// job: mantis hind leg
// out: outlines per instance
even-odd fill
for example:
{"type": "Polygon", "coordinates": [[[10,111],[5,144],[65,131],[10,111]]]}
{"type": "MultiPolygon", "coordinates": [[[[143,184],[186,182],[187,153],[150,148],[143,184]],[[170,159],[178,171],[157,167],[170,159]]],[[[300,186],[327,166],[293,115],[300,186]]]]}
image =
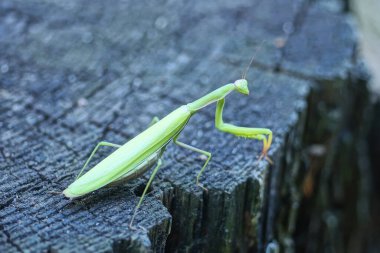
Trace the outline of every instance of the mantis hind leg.
{"type": "Polygon", "coordinates": [[[153,125],[159,121],[159,118],[156,116],[154,117],[153,118],[148,126],[149,127],[153,125]]]}
{"type": "MultiPolygon", "coordinates": [[[[79,173],[76,177],[75,180],[77,180],[82,174],[84,170],[90,162],[92,158],[101,146],[107,146],[109,147],[120,148],[121,146],[122,145],[111,143],[112,142],[102,141],[100,142],[99,142],[91,153],[90,157],[87,160],[83,166],[79,173]]],[[[157,117],[153,117],[152,121],[149,123],[148,127],[150,127],[157,123],[160,119],[157,117]]]]}
{"type": "Polygon", "coordinates": [[[121,145],[115,144],[109,142],[103,141],[102,141],[98,143],[92,152],[90,156],[87,160],[79,173],[76,178],[77,179],[81,176],[84,170],[87,166],[99,148],[99,147],[104,146],[108,146],[117,148],[121,147],[121,145]]]}
{"type": "Polygon", "coordinates": [[[177,140],[179,135],[179,134],[173,138],[173,142],[179,146],[204,155],[208,157],[207,158],[206,161],[201,169],[198,174],[196,178],[196,182],[197,186],[201,187],[203,190],[207,191],[207,187],[206,189],[201,183],[200,185],[199,180],[202,174],[210,160],[212,155],[211,154],[210,152],[199,149],[189,145],[181,142],[177,140]]]}
{"type": "MultiPolygon", "coordinates": [[[[104,141],[102,141],[98,143],[92,152],[90,156],[87,160],[77,176],[76,177],[77,180],[82,174],[84,170],[87,166],[97,151],[101,146],[108,146],[118,148],[122,147],[121,146],[121,145],[108,142],[104,141]]],[[[149,127],[153,125],[159,121],[159,118],[157,117],[153,117],[153,118],[149,125],[147,126],[149,127]]]]}
{"type": "Polygon", "coordinates": [[[135,229],[134,225],[133,227],[133,222],[140,206],[141,206],[141,204],[155,176],[162,164],[162,162],[161,157],[159,160],[158,158],[157,164],[153,171],[145,188],[136,207],[135,208],[134,212],[131,219],[129,226],[131,229],[135,229]]]}

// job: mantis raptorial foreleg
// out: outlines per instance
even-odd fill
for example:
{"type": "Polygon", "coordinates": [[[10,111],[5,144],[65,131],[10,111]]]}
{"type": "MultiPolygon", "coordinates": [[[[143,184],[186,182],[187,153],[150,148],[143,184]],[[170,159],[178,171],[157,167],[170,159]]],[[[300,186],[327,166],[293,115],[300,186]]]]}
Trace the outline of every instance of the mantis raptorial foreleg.
{"type": "Polygon", "coordinates": [[[144,190],[136,207],[135,208],[134,212],[132,216],[131,221],[129,225],[130,228],[134,229],[134,227],[132,226],[134,219],[141,204],[146,194],[146,193],[150,186],[157,172],[161,166],[162,164],[162,160],[160,159],[162,158],[158,159],[156,167],[154,169],[144,190]]]}
{"type": "Polygon", "coordinates": [[[240,137],[255,139],[263,141],[263,149],[259,159],[265,158],[268,162],[272,163],[271,159],[267,155],[268,150],[271,145],[272,139],[272,130],[265,128],[253,128],[243,127],[237,126],[223,122],[222,113],[223,115],[223,108],[225,103],[225,99],[223,98],[217,101],[215,117],[215,127],[221,131],[233,134],[240,137]]]}
{"type": "Polygon", "coordinates": [[[118,148],[122,146],[120,145],[104,141],[102,141],[98,143],[92,152],[90,156],[87,160],[82,168],[76,178],[77,180],[80,177],[84,170],[87,166],[88,164],[91,160],[99,148],[99,147],[104,146],[108,146],[118,148]]]}
{"type": "Polygon", "coordinates": [[[199,182],[200,177],[207,165],[211,158],[211,153],[194,147],[187,144],[181,142],[177,140],[179,135],[179,134],[173,138],[173,142],[179,146],[190,150],[196,152],[200,153],[208,157],[206,161],[201,169],[198,174],[196,180],[196,184],[204,190],[207,191],[207,188],[206,188],[201,184],[199,182]]]}

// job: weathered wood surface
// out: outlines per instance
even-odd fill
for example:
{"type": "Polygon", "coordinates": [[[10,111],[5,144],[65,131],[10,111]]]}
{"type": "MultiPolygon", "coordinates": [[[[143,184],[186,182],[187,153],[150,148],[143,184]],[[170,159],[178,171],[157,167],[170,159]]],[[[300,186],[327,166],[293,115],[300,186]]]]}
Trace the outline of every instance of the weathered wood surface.
{"type": "MultiPolygon", "coordinates": [[[[202,251],[206,252],[263,251],[267,245],[294,248],[293,238],[296,214],[301,196],[295,182],[302,174],[300,164],[303,136],[310,136],[315,127],[305,128],[307,108],[317,105],[308,99],[312,87],[331,87],[336,90],[344,89],[354,65],[355,38],[345,15],[338,9],[322,3],[311,3],[307,1],[192,1],[17,1],[5,0],[0,3],[0,170],[0,252],[89,252],[202,251]],[[70,201],[58,195],[51,195],[47,191],[62,190],[71,182],[96,143],[103,140],[122,144],[145,128],[154,116],[162,117],[180,105],[191,101],[223,84],[236,80],[257,48],[256,57],[247,78],[252,92],[248,98],[233,94],[226,101],[225,121],[243,125],[271,128],[276,135],[270,154],[276,164],[270,168],[266,162],[256,162],[261,146],[259,142],[237,138],[215,130],[213,124],[214,108],[207,108],[193,118],[180,137],[182,141],[212,152],[213,157],[202,179],[208,193],[195,186],[195,177],[203,161],[195,154],[171,145],[164,156],[164,163],[135,222],[148,230],[130,231],[127,224],[149,175],[116,188],[102,189],[78,201],[70,201]]],[[[104,148],[96,161],[111,151],[104,148]]],[[[324,121],[314,129],[326,130],[324,121]]],[[[321,136],[315,133],[313,141],[322,140],[321,136]]]]}
{"type": "Polygon", "coordinates": [[[372,202],[371,211],[371,216],[373,217],[368,235],[368,248],[375,252],[380,249],[380,240],[379,242],[380,234],[380,221],[379,217],[380,207],[380,170],[377,168],[380,168],[380,132],[377,130],[380,129],[380,103],[378,100],[374,107],[373,118],[371,123],[371,127],[369,136],[369,151],[371,159],[372,171],[372,176],[371,183],[372,181],[373,191],[371,197],[372,202]]]}

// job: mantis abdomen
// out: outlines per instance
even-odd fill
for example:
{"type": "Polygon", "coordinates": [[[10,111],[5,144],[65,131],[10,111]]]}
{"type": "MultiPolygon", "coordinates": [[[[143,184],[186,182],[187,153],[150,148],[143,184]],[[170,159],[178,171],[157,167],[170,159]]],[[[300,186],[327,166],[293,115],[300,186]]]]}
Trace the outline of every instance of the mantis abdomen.
{"type": "Polygon", "coordinates": [[[191,116],[191,113],[185,105],[180,107],[135,137],[119,148],[74,182],[63,192],[66,197],[73,198],[81,196],[98,189],[127,175],[131,175],[139,172],[138,169],[144,169],[149,166],[140,166],[141,164],[167,144],[171,139],[181,131],[191,116]]]}

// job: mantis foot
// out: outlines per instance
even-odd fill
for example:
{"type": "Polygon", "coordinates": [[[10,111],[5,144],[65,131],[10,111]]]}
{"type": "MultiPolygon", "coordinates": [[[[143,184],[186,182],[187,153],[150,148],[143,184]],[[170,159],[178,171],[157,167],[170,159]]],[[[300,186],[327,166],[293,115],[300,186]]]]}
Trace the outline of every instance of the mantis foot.
{"type": "Polygon", "coordinates": [[[47,193],[56,195],[60,195],[64,193],[63,192],[53,191],[47,191],[47,193]]]}
{"type": "Polygon", "coordinates": [[[273,161],[268,157],[267,153],[265,153],[263,152],[258,159],[259,161],[263,159],[263,158],[267,161],[268,161],[269,164],[273,165],[273,161]]]}
{"type": "Polygon", "coordinates": [[[130,223],[129,226],[130,229],[133,230],[137,230],[137,228],[130,223]]]}
{"type": "Polygon", "coordinates": [[[133,224],[135,217],[137,213],[137,211],[136,209],[132,217],[130,222],[129,227],[131,230],[138,230],[138,228],[141,230],[145,232],[147,232],[147,229],[140,225],[139,224],[137,229],[137,227],[133,226],[133,224]]]}
{"type": "Polygon", "coordinates": [[[139,229],[143,231],[143,232],[147,232],[147,229],[140,225],[138,225],[138,227],[132,225],[132,223],[130,223],[129,226],[130,229],[135,231],[139,229]]]}
{"type": "Polygon", "coordinates": [[[204,184],[202,184],[198,182],[197,181],[197,186],[198,186],[204,190],[206,192],[208,192],[208,189],[207,188],[202,185],[204,184]]]}

